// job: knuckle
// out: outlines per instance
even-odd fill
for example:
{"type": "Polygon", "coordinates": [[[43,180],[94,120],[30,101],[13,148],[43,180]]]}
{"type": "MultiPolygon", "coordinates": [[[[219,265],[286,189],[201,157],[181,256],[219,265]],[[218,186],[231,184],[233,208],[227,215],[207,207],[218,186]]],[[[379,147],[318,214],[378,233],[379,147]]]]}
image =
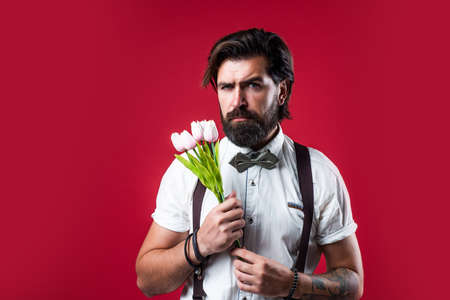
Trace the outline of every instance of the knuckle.
{"type": "Polygon", "coordinates": [[[243,285],[238,279],[237,283],[240,290],[245,290],[243,285]]]}
{"type": "Polygon", "coordinates": [[[256,279],[254,279],[254,281],[252,283],[253,288],[256,290],[260,288],[260,281],[256,279]]]}
{"type": "Polygon", "coordinates": [[[260,279],[259,280],[258,279],[256,283],[258,288],[259,288],[260,290],[263,285],[263,281],[264,280],[260,279]]]}
{"type": "Polygon", "coordinates": [[[234,272],[235,276],[239,281],[240,275],[237,273],[239,272],[235,269],[234,272]]]}
{"type": "Polygon", "coordinates": [[[214,216],[217,215],[221,208],[222,205],[223,207],[223,203],[222,203],[218,205],[211,210],[209,214],[210,215],[214,216]]]}
{"type": "Polygon", "coordinates": [[[221,215],[217,215],[215,219],[215,223],[219,225],[222,225],[224,222],[224,220],[222,216],[221,215]]]}
{"type": "Polygon", "coordinates": [[[227,238],[224,236],[222,236],[219,240],[218,242],[220,247],[225,247],[227,243],[227,238]]]}
{"type": "Polygon", "coordinates": [[[262,278],[264,275],[264,268],[259,268],[256,272],[256,274],[258,278],[262,278]]]}
{"type": "Polygon", "coordinates": [[[239,268],[239,261],[238,260],[234,260],[233,265],[236,269],[239,268]]]}
{"type": "Polygon", "coordinates": [[[263,271],[267,270],[268,265],[266,261],[264,259],[261,263],[262,271],[263,271]]]}
{"type": "Polygon", "coordinates": [[[212,218],[211,216],[213,222],[215,223],[219,223],[220,221],[220,216],[218,214],[214,214],[213,216],[212,214],[212,218]]]}

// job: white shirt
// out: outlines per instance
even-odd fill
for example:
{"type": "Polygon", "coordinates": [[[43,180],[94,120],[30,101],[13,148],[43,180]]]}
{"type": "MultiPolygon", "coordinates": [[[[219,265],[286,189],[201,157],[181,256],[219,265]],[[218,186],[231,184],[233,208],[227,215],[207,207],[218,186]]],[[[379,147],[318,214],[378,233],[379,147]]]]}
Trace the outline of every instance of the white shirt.
{"type": "MultiPolygon", "coordinates": [[[[279,132],[261,151],[268,149],[280,159],[276,168],[269,170],[256,165],[241,173],[228,163],[239,152],[245,153],[252,152],[250,148],[238,147],[225,137],[220,141],[219,160],[225,196],[235,189],[238,199],[242,200],[246,223],[243,243],[248,250],[277,261],[290,268],[295,264],[303,223],[303,206],[299,186],[294,143],[288,136],[284,135],[280,126],[279,132]]],[[[310,154],[314,193],[314,214],[305,269],[305,273],[312,274],[322,256],[317,246],[335,242],[343,239],[356,231],[357,226],[352,217],[349,195],[342,177],[337,168],[324,154],[308,146],[310,154]]],[[[157,205],[152,217],[159,225],[173,231],[180,232],[192,231],[192,200],[197,178],[194,174],[175,159],[163,176],[157,196],[157,205]]],[[[239,290],[233,270],[232,259],[228,251],[211,256],[206,267],[203,287],[208,299],[219,299],[228,300],[232,299],[249,300],[273,299],[239,290]]],[[[206,190],[201,213],[200,224],[202,224],[209,211],[219,203],[211,191],[206,190]]],[[[183,289],[181,299],[192,299],[193,287],[191,277],[183,289]]]]}

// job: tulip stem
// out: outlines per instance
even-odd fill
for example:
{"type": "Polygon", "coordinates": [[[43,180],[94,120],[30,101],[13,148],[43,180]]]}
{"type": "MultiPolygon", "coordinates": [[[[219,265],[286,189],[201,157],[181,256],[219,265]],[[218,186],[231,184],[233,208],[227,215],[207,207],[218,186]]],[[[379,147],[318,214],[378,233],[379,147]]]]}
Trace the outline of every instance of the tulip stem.
{"type": "Polygon", "coordinates": [[[199,160],[200,160],[200,157],[198,153],[195,148],[193,148],[194,152],[199,160]]]}
{"type": "Polygon", "coordinates": [[[218,167],[218,162],[216,157],[215,148],[214,142],[211,142],[211,145],[213,156],[214,161],[218,167]]]}

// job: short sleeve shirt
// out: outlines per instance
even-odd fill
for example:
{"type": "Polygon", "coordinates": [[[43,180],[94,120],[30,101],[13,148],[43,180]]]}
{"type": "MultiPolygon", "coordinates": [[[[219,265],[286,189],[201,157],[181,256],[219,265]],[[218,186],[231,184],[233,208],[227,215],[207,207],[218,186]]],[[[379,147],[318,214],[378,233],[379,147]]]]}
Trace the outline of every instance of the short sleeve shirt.
{"type": "MultiPolygon", "coordinates": [[[[251,149],[235,145],[226,137],[220,141],[219,152],[219,161],[225,196],[235,190],[238,198],[243,202],[246,224],[242,241],[244,246],[249,250],[283,264],[290,268],[295,264],[303,225],[303,204],[298,181],[294,143],[282,130],[280,125],[278,133],[261,151],[268,149],[279,158],[276,168],[268,170],[259,166],[254,166],[241,173],[228,163],[238,152],[249,153],[251,149]]],[[[321,254],[318,246],[336,242],[349,236],[356,231],[357,226],[353,219],[349,195],[343,179],[336,166],[323,153],[311,147],[307,147],[310,153],[314,195],[314,212],[306,264],[305,273],[312,274],[320,259],[321,254]]],[[[177,160],[174,160],[164,174],[158,191],[156,208],[152,215],[153,220],[161,226],[176,232],[192,232],[192,204],[193,194],[198,178],[177,160]]],[[[233,270],[233,259],[227,251],[211,256],[205,269],[205,276],[203,286],[207,299],[245,299],[250,300],[273,299],[239,290],[233,270]]],[[[206,190],[201,212],[200,225],[207,215],[218,203],[213,193],[206,190]]],[[[192,299],[192,278],[189,278],[183,290],[181,299],[192,299]]]]}

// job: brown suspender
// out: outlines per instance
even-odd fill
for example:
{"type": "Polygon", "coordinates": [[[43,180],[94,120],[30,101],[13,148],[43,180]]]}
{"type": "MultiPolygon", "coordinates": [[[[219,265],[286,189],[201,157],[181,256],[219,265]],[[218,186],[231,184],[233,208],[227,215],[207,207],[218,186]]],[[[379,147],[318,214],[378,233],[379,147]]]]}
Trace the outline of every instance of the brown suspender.
{"type": "Polygon", "coordinates": [[[294,142],[297,161],[297,168],[300,191],[303,201],[303,207],[304,217],[303,226],[299,249],[299,254],[295,265],[297,271],[304,273],[311,229],[313,216],[314,202],[313,186],[312,177],[310,157],[307,147],[294,142]]]}
{"type": "MultiPolygon", "coordinates": [[[[305,268],[306,260],[313,217],[314,199],[310,156],[307,147],[294,142],[296,155],[298,176],[300,191],[303,201],[304,221],[297,260],[295,264],[296,270],[303,273],[305,268]]],[[[193,229],[200,228],[200,218],[202,203],[206,189],[200,181],[198,180],[193,197],[193,229]]],[[[201,266],[199,274],[194,274],[193,283],[193,299],[201,300],[206,295],[203,289],[204,266],[201,266]]]]}
{"type": "MultiPolygon", "coordinates": [[[[193,200],[193,231],[200,227],[200,221],[201,209],[204,196],[206,189],[204,185],[198,180],[196,187],[194,191],[193,200]]],[[[202,300],[206,295],[203,289],[203,272],[204,264],[197,270],[201,271],[198,274],[194,273],[193,280],[193,299],[197,299],[202,300]]]]}

